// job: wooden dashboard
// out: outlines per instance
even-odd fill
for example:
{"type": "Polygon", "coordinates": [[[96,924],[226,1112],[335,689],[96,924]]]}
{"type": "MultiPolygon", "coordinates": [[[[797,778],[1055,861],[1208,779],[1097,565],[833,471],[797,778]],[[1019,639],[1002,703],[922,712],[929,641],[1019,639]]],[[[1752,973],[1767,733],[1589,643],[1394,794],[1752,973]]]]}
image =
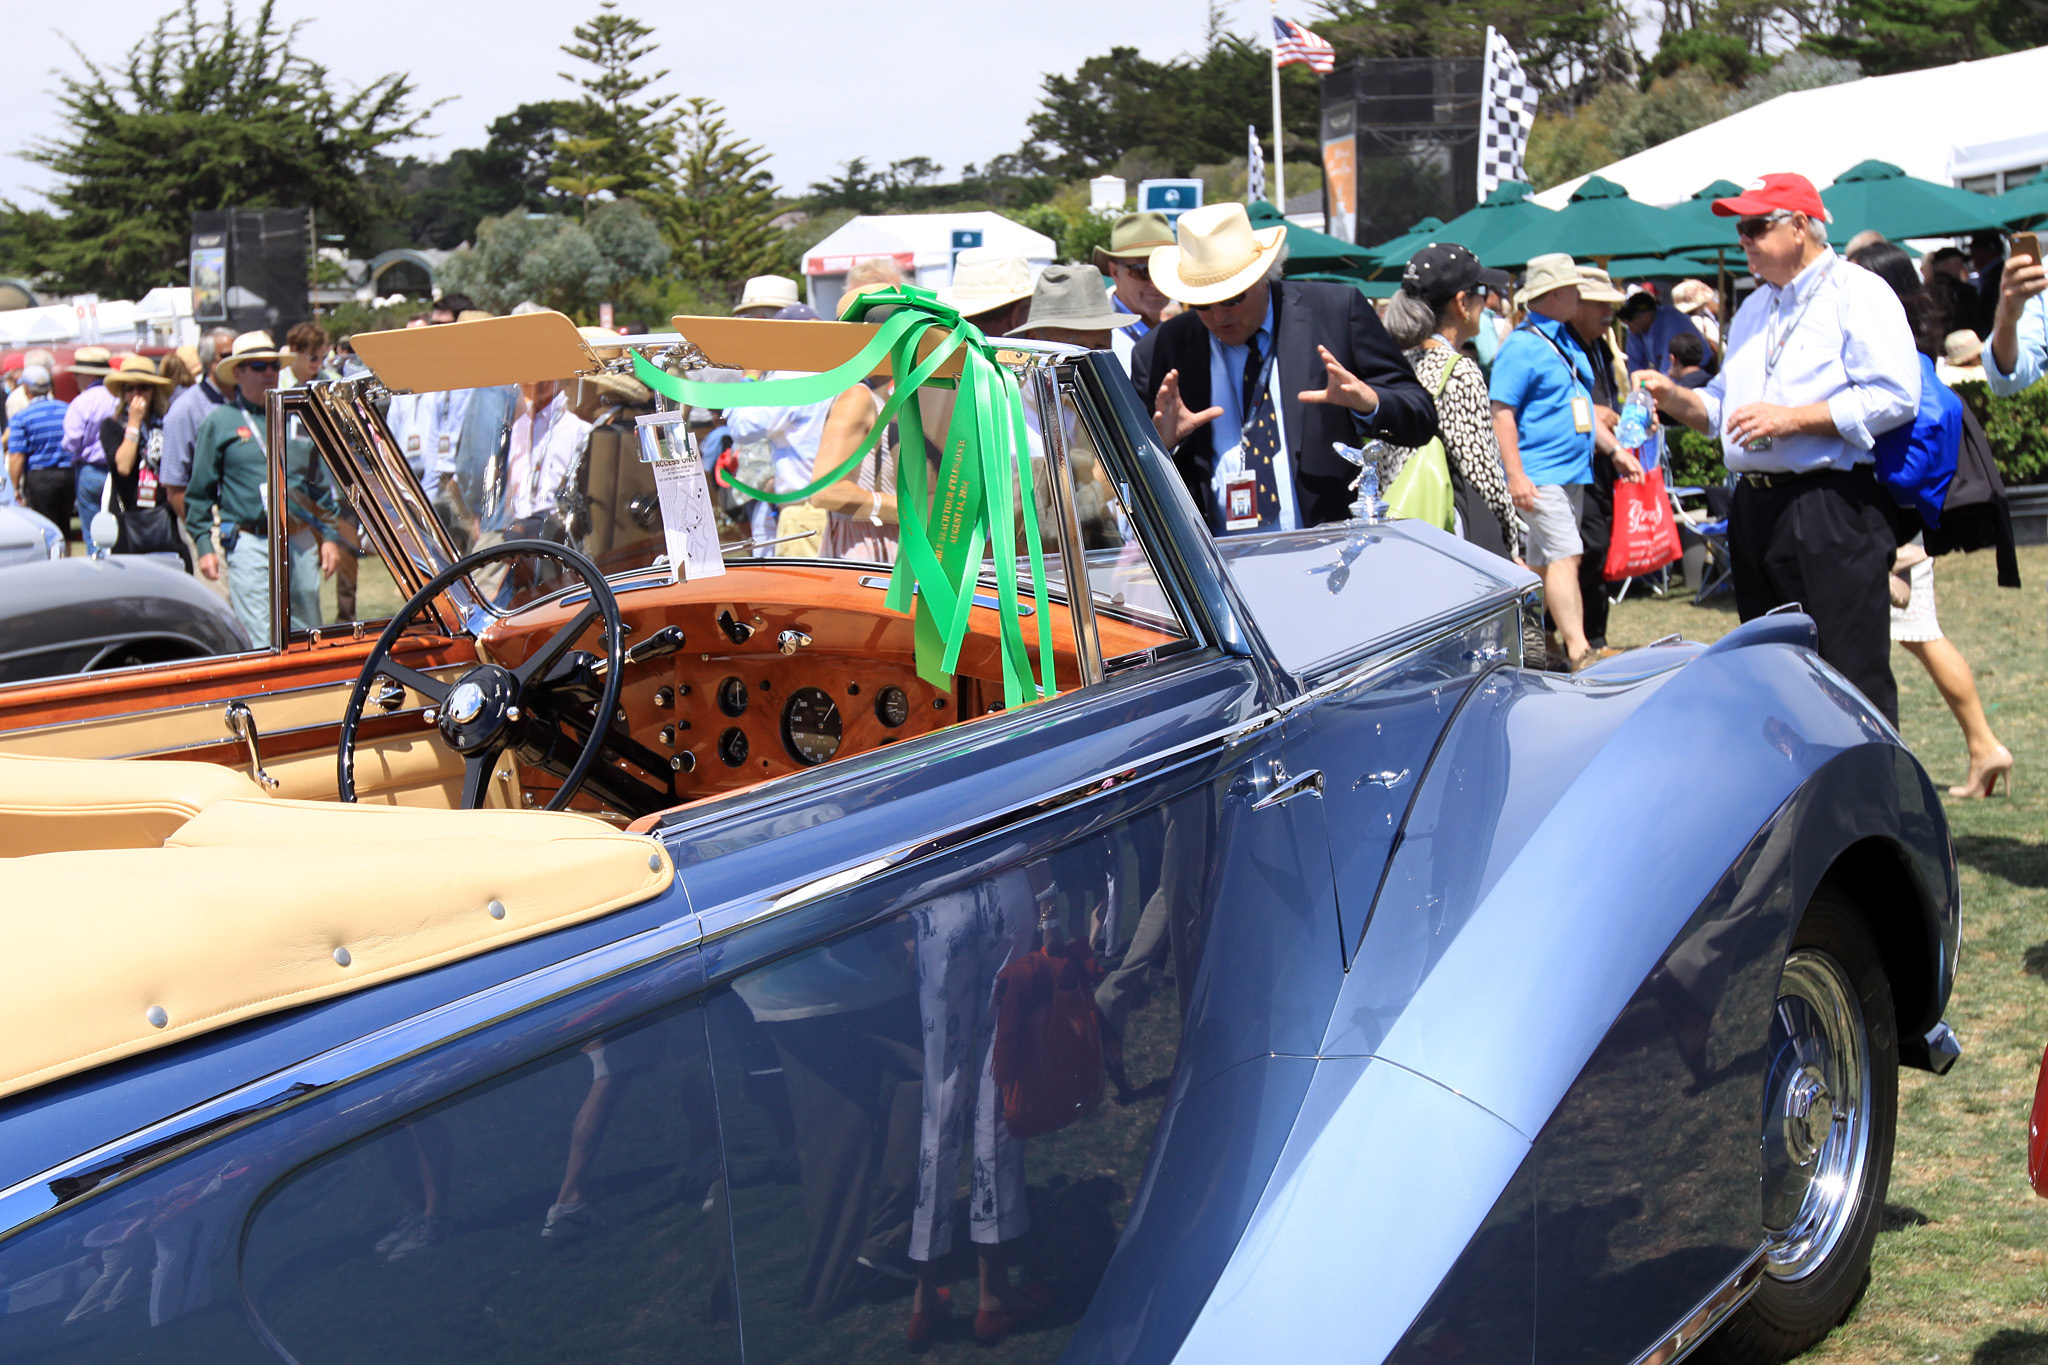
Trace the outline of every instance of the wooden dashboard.
{"type": "MultiPolygon", "coordinates": [[[[734,563],[724,576],[692,582],[627,589],[618,598],[629,646],[670,625],[682,630],[686,643],[678,653],[630,666],[620,692],[625,727],[634,740],[673,762],[679,802],[686,804],[922,734],[1001,708],[998,612],[975,607],[952,689],[938,689],[916,676],[911,619],[884,607],[887,566],[829,566],[765,560],[760,567],[734,563]]],[[[586,605],[587,595],[571,591],[565,598],[521,611],[486,631],[481,651],[503,666],[515,666],[586,605]]],[[[1112,658],[1169,643],[1173,635],[1097,613],[1103,653],[1112,658]]],[[[1052,602],[1054,675],[1061,692],[1079,685],[1070,615],[1062,603],[1052,602]]],[[[601,628],[594,623],[578,647],[601,651],[601,628]]],[[[530,790],[538,797],[553,785],[535,773],[530,790]]],[[[1036,621],[1025,617],[1026,642],[1036,642],[1036,621]]]]}

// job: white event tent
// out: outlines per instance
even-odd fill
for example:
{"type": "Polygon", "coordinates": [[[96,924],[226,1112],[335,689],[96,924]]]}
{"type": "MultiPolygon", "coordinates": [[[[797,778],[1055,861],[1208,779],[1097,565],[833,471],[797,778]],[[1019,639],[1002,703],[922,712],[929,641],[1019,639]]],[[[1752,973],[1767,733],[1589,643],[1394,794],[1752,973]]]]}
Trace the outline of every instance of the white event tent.
{"type": "Polygon", "coordinates": [[[991,210],[936,214],[870,215],[856,216],[805,252],[803,266],[810,305],[825,317],[835,316],[848,270],[859,260],[878,257],[893,258],[912,282],[925,289],[942,289],[951,282],[954,232],[981,232],[981,246],[1022,256],[1032,265],[1033,273],[1056,259],[1057,245],[1052,239],[991,210]]]}
{"type": "MultiPolygon", "coordinates": [[[[2048,46],[1991,58],[1790,93],[1744,110],[1599,169],[1599,175],[1626,188],[1632,198],[1654,206],[1681,202],[1716,178],[1745,183],[1769,172],[1798,172],[1823,189],[1856,164],[1875,157],[1899,166],[1908,176],[1997,193],[2020,183],[2048,162],[2048,46]]],[[[1532,196],[1547,208],[1561,209],[1586,177],[1579,177],[1532,196]]]]}

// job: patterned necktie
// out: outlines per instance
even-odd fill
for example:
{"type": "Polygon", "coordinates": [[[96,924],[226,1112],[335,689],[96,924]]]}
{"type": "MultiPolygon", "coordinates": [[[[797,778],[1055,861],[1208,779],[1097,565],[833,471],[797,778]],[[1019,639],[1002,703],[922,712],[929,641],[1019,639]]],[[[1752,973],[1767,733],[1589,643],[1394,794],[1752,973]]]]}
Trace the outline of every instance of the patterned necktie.
{"type": "Polygon", "coordinates": [[[1265,387],[1261,385],[1259,339],[1256,333],[1248,344],[1241,410],[1243,415],[1241,437],[1245,468],[1257,480],[1260,529],[1278,526],[1280,506],[1275,461],[1280,449],[1278,422],[1265,387]]]}

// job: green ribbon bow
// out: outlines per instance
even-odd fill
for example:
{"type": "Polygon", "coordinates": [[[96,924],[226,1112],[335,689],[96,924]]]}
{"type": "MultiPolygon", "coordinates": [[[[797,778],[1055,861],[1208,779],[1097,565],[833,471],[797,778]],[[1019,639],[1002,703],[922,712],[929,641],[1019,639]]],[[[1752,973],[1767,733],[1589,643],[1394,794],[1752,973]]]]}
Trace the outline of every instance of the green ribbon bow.
{"type": "Polygon", "coordinates": [[[1005,708],[1052,696],[1056,689],[1044,562],[1021,390],[984,335],[929,291],[900,285],[857,297],[847,316],[857,322],[873,309],[891,309],[874,338],[851,360],[822,374],[739,385],[697,382],[668,375],[634,353],[635,374],[647,386],[674,402],[709,409],[803,406],[834,398],[867,378],[886,356],[898,381],[865,440],[843,462],[800,489],[782,494],[727,480],[750,496],[776,505],[803,500],[851,475],[895,420],[902,437],[897,472],[898,550],[885,603],[892,610],[912,614],[918,676],[949,691],[968,628],[985,551],[994,545],[1005,708]],[[924,428],[916,394],[927,383],[955,351],[963,351],[963,368],[937,471],[937,499],[927,481],[924,428]],[[1020,512],[1038,624],[1039,675],[1034,676],[1022,629],[1017,567],[1012,538],[1020,512]],[[927,330],[940,327],[946,334],[922,362],[916,354],[927,330]]]}

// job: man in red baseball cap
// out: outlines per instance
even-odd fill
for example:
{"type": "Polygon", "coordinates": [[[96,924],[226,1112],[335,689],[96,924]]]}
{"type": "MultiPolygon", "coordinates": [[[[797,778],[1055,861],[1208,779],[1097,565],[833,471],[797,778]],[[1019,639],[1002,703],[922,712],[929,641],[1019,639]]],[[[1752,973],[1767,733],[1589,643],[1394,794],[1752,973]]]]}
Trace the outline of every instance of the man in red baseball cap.
{"type": "Polygon", "coordinates": [[[1729,526],[1732,573],[1739,614],[1745,620],[1796,602],[1818,626],[1820,655],[1858,686],[1881,713],[1897,723],[1897,694],[1890,664],[1888,574],[1897,542],[1892,501],[1874,478],[1876,437],[1912,420],[1919,399],[1920,363],[1899,297],[1876,275],[1839,258],[1828,244],[1826,208],[1810,181],[1795,173],[1777,173],[1753,181],[1740,194],[1713,201],[1714,213],[1737,219],[1737,236],[1760,287],[1743,303],[1729,327],[1722,371],[1702,389],[1686,390],[1655,369],[1635,373],[1667,415],[1721,441],[1727,467],[1737,475],[1729,526]]]}

